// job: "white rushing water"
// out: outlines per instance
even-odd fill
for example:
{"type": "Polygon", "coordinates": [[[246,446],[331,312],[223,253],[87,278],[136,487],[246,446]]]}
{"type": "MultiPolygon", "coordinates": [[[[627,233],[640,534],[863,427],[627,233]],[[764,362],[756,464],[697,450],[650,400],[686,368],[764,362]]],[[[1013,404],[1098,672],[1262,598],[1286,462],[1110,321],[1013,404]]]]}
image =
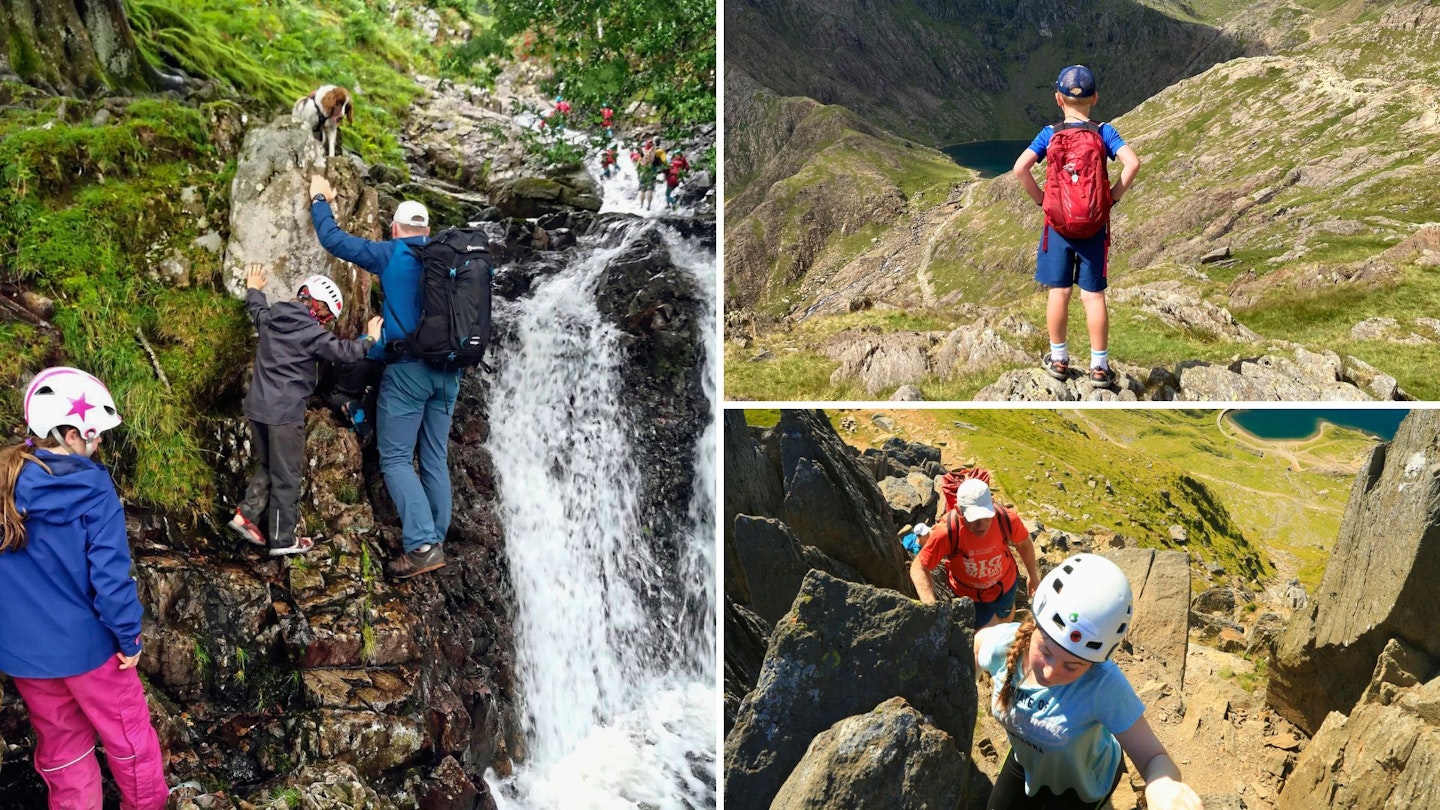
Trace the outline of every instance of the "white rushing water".
{"type": "MultiPolygon", "coordinates": [[[[601,164],[602,149],[590,149],[584,160],[584,165],[600,188],[602,199],[601,213],[618,212],[653,218],[663,214],[686,215],[694,213],[690,207],[667,207],[665,200],[665,183],[663,177],[657,182],[649,206],[642,206],[640,202],[638,171],[629,153],[638,146],[616,137],[606,142],[616,144],[617,162],[606,177],[601,164]]],[[[596,143],[593,133],[572,127],[559,132],[543,125],[543,119],[534,112],[524,112],[512,118],[516,125],[540,134],[541,138],[562,140],[571,144],[596,143]]],[[[693,162],[696,156],[687,155],[693,162]]]]}
{"type": "MultiPolygon", "coordinates": [[[[516,610],[517,680],[528,756],[509,778],[488,777],[501,810],[648,808],[665,810],[716,806],[716,667],[713,496],[716,434],[713,424],[697,439],[694,500],[674,507],[687,517],[684,537],[648,538],[639,526],[639,473],[629,444],[646,416],[625,410],[628,399],[618,372],[623,355],[618,332],[596,311],[595,288],[606,264],[647,224],[637,221],[607,248],[583,245],[582,258],[556,276],[538,280],[533,295],[496,313],[514,324],[515,342],[498,347],[498,370],[491,391],[489,448],[495,460],[516,610]],[[658,550],[666,541],[682,550],[678,568],[661,566],[658,550]]],[[[707,300],[714,290],[715,256],[665,237],[676,265],[693,273],[707,300]]],[[[707,392],[714,402],[718,355],[712,322],[706,324],[707,392]]]]}

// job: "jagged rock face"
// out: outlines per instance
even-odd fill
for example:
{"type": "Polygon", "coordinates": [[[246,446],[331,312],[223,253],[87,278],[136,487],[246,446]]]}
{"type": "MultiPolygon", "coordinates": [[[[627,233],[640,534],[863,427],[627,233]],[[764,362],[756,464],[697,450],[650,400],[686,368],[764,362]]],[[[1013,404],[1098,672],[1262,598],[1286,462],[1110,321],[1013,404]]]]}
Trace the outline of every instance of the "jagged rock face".
{"type": "Polygon", "coordinates": [[[1330,401],[1407,400],[1411,397],[1396,385],[1396,380],[1355,358],[1327,351],[1317,353],[1281,341],[1283,348],[1257,358],[1237,359],[1226,365],[1199,361],[1182,361],[1173,370],[1160,366],[1145,371],[1122,362],[1110,362],[1117,375],[1115,389],[1094,389],[1074,365],[1066,381],[1055,380],[1039,368],[1006,371],[996,382],[976,393],[976,401],[1180,401],[1203,402],[1269,401],[1330,401]]]}
{"type": "Polygon", "coordinates": [[[1414,410],[1408,415],[1390,444],[1378,446],[1356,479],[1336,543],[1320,587],[1308,609],[1297,612],[1280,643],[1272,666],[1267,698],[1279,713],[1312,734],[1330,712],[1348,713],[1360,697],[1379,653],[1390,638],[1401,639],[1432,657],[1440,657],[1440,641],[1434,629],[1440,625],[1440,603],[1434,598],[1440,561],[1440,411],[1414,410]]]}
{"type": "Polygon", "coordinates": [[[307,423],[307,457],[311,462],[302,499],[305,518],[324,552],[277,562],[208,535],[186,537],[159,520],[131,518],[141,599],[152,620],[140,666],[161,708],[156,717],[175,777],[221,778],[238,786],[282,777],[300,763],[345,762],[364,778],[386,782],[407,777],[436,755],[454,755],[477,781],[487,767],[507,768],[518,723],[513,710],[512,633],[503,600],[506,584],[501,528],[494,517],[493,469],[480,443],[484,421],[468,383],[452,436],[451,471],[457,511],[446,546],[450,565],[433,575],[401,586],[388,583],[378,569],[399,547],[399,530],[372,456],[364,459],[352,434],[338,430],[327,415],[311,410],[307,423]]]}
{"type": "Polygon", "coordinates": [[[346,305],[336,328],[342,336],[360,334],[369,313],[371,274],[330,255],[317,241],[310,215],[309,179],[323,173],[335,188],[336,198],[330,203],[338,225],[351,234],[371,239],[388,238],[388,233],[382,234],[376,192],[365,184],[364,172],[357,160],[343,154],[329,159],[309,130],[284,115],[246,132],[231,187],[230,234],[224,265],[228,288],[239,296],[244,296],[246,266],[255,261],[270,269],[265,291],[271,302],[292,300],[302,279],[314,273],[326,274],[340,286],[346,305]]]}
{"type": "Polygon", "coordinates": [[[1187,553],[1178,551],[1161,551],[1136,548],[1106,551],[1104,555],[1118,565],[1129,580],[1134,600],[1134,623],[1127,636],[1127,643],[1149,658],[1160,662],[1177,692],[1184,686],[1190,590],[1190,572],[1187,553]]]}
{"type": "MultiPolygon", "coordinates": [[[[1005,120],[1047,121],[1054,109],[1047,95],[1036,91],[1032,72],[1023,82],[1017,79],[1037,50],[1049,52],[1055,42],[1085,41],[1093,44],[1086,61],[1102,75],[1125,75],[1125,81],[1101,87],[1107,110],[1117,114],[1178,79],[1241,52],[1231,37],[1207,26],[1183,22],[1150,9],[1117,2],[1097,2],[1078,9],[1055,0],[1019,4],[989,0],[919,3],[919,11],[895,2],[809,2],[726,5],[726,62],[744,67],[758,81],[781,95],[810,97],[827,104],[843,104],[897,132],[936,145],[1019,134],[1003,131],[997,116],[976,113],[1000,107],[1025,112],[1005,120]],[[1144,54],[1143,68],[1135,64],[1136,54],[1144,54]]],[[[1065,62],[1043,69],[1047,83],[1065,62]]]]}
{"type": "Polygon", "coordinates": [[[868,583],[914,595],[901,545],[896,542],[889,509],[871,475],[850,452],[820,411],[786,410],[775,428],[765,434],[763,442],[777,444],[784,495],[782,513],[772,516],[782,518],[802,544],[815,547],[833,559],[853,567],[868,583]]]}
{"type": "Polygon", "coordinates": [[[725,592],[743,604],[750,602],[747,582],[733,546],[733,530],[737,515],[774,516],[783,513],[784,493],[778,455],[768,452],[776,448],[771,444],[761,444],[746,423],[744,410],[725,410],[723,428],[724,475],[722,524],[725,547],[725,592]]]}
{"type": "MultiPolygon", "coordinates": [[[[813,547],[801,545],[784,523],[774,519],[742,516],[736,517],[734,535],[736,555],[749,588],[748,608],[772,625],[790,610],[806,574],[813,568],[849,581],[862,582],[863,578],[850,566],[834,561],[813,547]]],[[[734,598],[740,598],[734,594],[726,594],[734,598]]]]}
{"type": "Polygon", "coordinates": [[[1282,810],[1310,810],[1317,808],[1356,810],[1431,807],[1440,791],[1440,678],[1435,677],[1435,663],[1425,653],[1392,639],[1378,661],[1364,698],[1349,715],[1331,711],[1300,757],[1279,798],[1282,810]]]}
{"type": "Polygon", "coordinates": [[[768,643],[771,626],[753,612],[732,600],[728,592],[725,596],[724,631],[724,732],[728,735],[733,727],[744,698],[754,689],[759,677],[768,643]]]}
{"type": "Polygon", "coordinates": [[[432,175],[472,190],[484,189],[491,184],[513,179],[523,171],[524,152],[521,142],[515,135],[515,125],[510,114],[514,101],[498,91],[446,81],[443,90],[439,81],[422,77],[416,80],[427,91],[411,105],[405,127],[405,146],[411,162],[426,166],[432,175]]]}
{"type": "Polygon", "coordinates": [[[958,752],[970,752],[977,703],[972,643],[973,606],[967,599],[924,605],[888,590],[848,583],[813,570],[806,578],[792,611],[777,623],[756,689],[743,702],[725,745],[725,805],[732,807],[768,807],[801,760],[814,738],[839,720],[871,711],[878,704],[897,695],[932,719],[935,727],[950,735],[958,752]]]}
{"type": "Polygon", "coordinates": [[[880,704],[871,712],[846,718],[817,736],[770,806],[775,810],[818,810],[835,807],[882,807],[909,810],[957,807],[966,794],[967,757],[956,750],[954,740],[897,696],[880,704]]]}
{"type": "Polygon", "coordinates": [[[902,526],[932,519],[935,515],[939,497],[932,478],[924,474],[916,472],[902,477],[887,477],[880,482],[881,492],[890,506],[893,520],[896,524],[902,526]]]}
{"type": "Polygon", "coordinates": [[[1207,335],[1216,339],[1240,343],[1256,343],[1262,340],[1261,336],[1237,322],[1229,311],[1197,297],[1177,280],[1170,280],[1117,289],[1109,296],[1111,305],[1133,305],[1141,311],[1151,314],[1163,323],[1178,330],[1207,335]]]}
{"type": "MultiPolygon", "coordinates": [[[[714,418],[705,388],[708,338],[713,327],[709,303],[691,275],[675,263],[663,239],[653,227],[627,249],[616,255],[601,275],[596,292],[598,310],[622,333],[627,355],[621,374],[635,425],[642,426],[631,449],[641,477],[641,526],[664,546],[668,563],[677,562],[681,542],[686,542],[687,504],[691,504],[696,485],[696,442],[714,418]]],[[[608,225],[602,219],[593,226],[598,233],[608,225]]],[[[706,220],[694,220],[694,225],[705,228],[706,220]]],[[[704,619],[713,622],[713,613],[704,619]]]]}

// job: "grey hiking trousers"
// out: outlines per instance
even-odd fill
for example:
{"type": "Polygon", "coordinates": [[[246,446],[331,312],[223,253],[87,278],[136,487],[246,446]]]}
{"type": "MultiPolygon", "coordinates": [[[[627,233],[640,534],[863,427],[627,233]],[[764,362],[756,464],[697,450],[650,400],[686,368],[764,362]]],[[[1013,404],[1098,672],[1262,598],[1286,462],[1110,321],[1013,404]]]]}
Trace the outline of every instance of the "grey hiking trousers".
{"type": "Polygon", "coordinates": [[[303,422],[269,425],[251,420],[252,450],[258,466],[249,481],[244,499],[239,508],[244,516],[259,526],[268,539],[270,549],[293,546],[295,540],[295,531],[298,520],[298,504],[305,460],[305,435],[303,422]]]}

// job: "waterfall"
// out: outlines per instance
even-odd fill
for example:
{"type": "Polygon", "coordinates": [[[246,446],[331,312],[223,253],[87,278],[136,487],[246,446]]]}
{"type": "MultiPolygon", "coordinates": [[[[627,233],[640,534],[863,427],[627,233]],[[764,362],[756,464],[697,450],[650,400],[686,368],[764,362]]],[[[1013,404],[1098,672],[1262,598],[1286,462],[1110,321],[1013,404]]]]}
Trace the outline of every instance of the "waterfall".
{"type": "MultiPolygon", "coordinates": [[[[538,282],[531,298],[506,305],[497,315],[513,324],[514,340],[498,346],[498,372],[491,388],[489,448],[495,460],[515,604],[516,670],[527,757],[509,778],[488,777],[500,808],[700,808],[716,806],[716,668],[713,495],[716,433],[712,424],[698,438],[694,453],[696,494],[686,509],[689,536],[673,538],[681,552],[679,564],[661,565],[658,538],[646,537],[639,524],[640,476],[630,441],[644,415],[628,411],[619,369],[624,357],[619,331],[596,310],[596,286],[607,263],[652,224],[638,221],[607,237],[585,237],[579,258],[562,273],[538,282]]],[[[715,256],[665,235],[675,265],[694,274],[707,299],[714,288],[715,256]]],[[[715,327],[707,307],[706,392],[714,403],[719,348],[712,345],[715,327]]]]}

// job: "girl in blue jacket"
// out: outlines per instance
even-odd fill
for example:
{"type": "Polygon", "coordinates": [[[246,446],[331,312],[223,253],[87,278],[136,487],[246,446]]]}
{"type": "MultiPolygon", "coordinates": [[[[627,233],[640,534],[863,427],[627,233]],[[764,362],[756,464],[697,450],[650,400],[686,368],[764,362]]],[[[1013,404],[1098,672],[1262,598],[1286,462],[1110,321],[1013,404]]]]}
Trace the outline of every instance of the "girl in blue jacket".
{"type": "Polygon", "coordinates": [[[98,734],[125,810],[162,810],[168,794],[159,742],[135,667],[140,657],[142,607],[130,572],[131,562],[122,506],[107,469],[92,459],[104,432],[121,423],[110,393],[97,378],[76,369],[55,366],[38,373],[23,395],[25,420],[34,437],[0,451],[0,594],[0,670],[11,676],[28,709],[36,734],[34,766],[49,787],[49,808],[102,808],[102,784],[94,745],[98,734]]]}

